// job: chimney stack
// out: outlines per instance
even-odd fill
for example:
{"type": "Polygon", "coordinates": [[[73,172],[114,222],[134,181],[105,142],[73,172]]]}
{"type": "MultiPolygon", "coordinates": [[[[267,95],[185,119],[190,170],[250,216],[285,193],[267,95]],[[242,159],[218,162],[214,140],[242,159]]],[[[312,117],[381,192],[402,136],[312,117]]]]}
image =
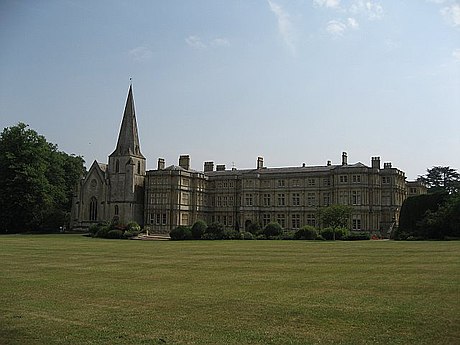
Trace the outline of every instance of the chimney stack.
{"type": "Polygon", "coordinates": [[[388,169],[392,168],[392,163],[390,162],[386,162],[388,163],[384,163],[384,169],[388,169]]]}
{"type": "Polygon", "coordinates": [[[158,162],[157,167],[158,170],[163,170],[165,167],[165,162],[164,158],[158,158],[158,162]]]}
{"type": "Polygon", "coordinates": [[[210,161],[206,161],[208,162],[204,162],[204,172],[209,172],[214,170],[214,162],[210,161]]]}
{"type": "Polygon", "coordinates": [[[372,157],[371,160],[371,167],[374,169],[380,169],[380,157],[372,157]]]}
{"type": "Polygon", "coordinates": [[[216,166],[216,171],[225,171],[226,168],[224,164],[221,164],[216,166]]]}
{"type": "Polygon", "coordinates": [[[190,168],[190,159],[189,155],[181,155],[179,158],[179,166],[186,170],[189,170],[190,168]]]}
{"type": "Polygon", "coordinates": [[[328,160],[327,162],[327,166],[331,166],[331,160],[328,160]]]}
{"type": "Polygon", "coordinates": [[[257,169],[262,169],[264,166],[263,161],[263,157],[258,157],[257,162],[257,169]]]}
{"type": "Polygon", "coordinates": [[[342,165],[347,165],[347,152],[342,152],[342,165]]]}

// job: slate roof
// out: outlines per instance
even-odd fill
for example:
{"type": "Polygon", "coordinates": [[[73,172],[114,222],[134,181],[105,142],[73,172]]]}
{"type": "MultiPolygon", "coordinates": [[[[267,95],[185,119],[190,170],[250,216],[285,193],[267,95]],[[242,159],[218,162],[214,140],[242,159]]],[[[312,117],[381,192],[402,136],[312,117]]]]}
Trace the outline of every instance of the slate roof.
{"type": "Polygon", "coordinates": [[[280,167],[271,168],[253,169],[231,170],[218,171],[214,171],[206,172],[205,174],[210,177],[217,176],[239,176],[243,175],[256,173],[262,175],[278,174],[301,173],[306,173],[311,172],[315,173],[326,172],[336,169],[341,168],[369,168],[361,162],[358,163],[346,165],[334,165],[322,166],[280,167]]]}

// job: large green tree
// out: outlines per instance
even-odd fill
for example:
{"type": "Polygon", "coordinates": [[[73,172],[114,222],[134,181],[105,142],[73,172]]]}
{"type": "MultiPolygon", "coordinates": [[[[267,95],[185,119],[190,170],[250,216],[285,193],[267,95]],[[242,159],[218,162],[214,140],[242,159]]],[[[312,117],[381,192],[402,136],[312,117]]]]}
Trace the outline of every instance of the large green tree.
{"type": "Polygon", "coordinates": [[[70,210],[73,189],[84,172],[83,159],[77,156],[67,154],[58,150],[56,145],[46,141],[45,137],[32,130],[26,124],[20,123],[18,125],[3,129],[0,138],[0,232],[16,232],[33,230],[43,228],[52,228],[63,224],[67,221],[70,210]]]}
{"type": "Polygon", "coordinates": [[[428,185],[430,193],[443,192],[447,192],[450,194],[460,191],[460,175],[457,171],[457,169],[450,168],[449,166],[435,166],[430,169],[427,169],[427,173],[424,175],[419,177],[419,179],[428,185]]]}
{"type": "Polygon", "coordinates": [[[323,227],[328,228],[333,228],[333,239],[336,240],[336,234],[340,229],[349,227],[349,221],[351,214],[352,210],[350,206],[345,205],[341,205],[335,204],[336,205],[331,205],[327,207],[320,210],[320,216],[321,222],[323,227]]]}

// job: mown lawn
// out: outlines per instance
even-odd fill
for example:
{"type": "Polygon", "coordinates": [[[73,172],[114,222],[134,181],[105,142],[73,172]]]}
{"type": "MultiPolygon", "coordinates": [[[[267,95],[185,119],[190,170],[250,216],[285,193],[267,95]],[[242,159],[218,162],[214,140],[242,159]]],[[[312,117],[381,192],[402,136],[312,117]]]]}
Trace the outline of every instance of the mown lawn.
{"type": "Polygon", "coordinates": [[[351,242],[275,241],[224,241],[150,242],[94,239],[76,235],[9,235],[0,237],[0,344],[460,344],[460,242],[403,242],[381,241],[351,242]]]}

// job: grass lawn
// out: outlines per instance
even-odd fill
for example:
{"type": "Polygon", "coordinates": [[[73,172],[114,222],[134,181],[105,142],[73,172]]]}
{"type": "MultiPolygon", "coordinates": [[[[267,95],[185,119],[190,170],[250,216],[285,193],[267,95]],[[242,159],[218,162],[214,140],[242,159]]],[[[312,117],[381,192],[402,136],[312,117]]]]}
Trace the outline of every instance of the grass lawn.
{"type": "Polygon", "coordinates": [[[344,242],[283,241],[201,241],[173,242],[108,240],[87,238],[79,235],[0,235],[0,344],[460,344],[460,242],[404,242],[382,241],[344,242]]]}

